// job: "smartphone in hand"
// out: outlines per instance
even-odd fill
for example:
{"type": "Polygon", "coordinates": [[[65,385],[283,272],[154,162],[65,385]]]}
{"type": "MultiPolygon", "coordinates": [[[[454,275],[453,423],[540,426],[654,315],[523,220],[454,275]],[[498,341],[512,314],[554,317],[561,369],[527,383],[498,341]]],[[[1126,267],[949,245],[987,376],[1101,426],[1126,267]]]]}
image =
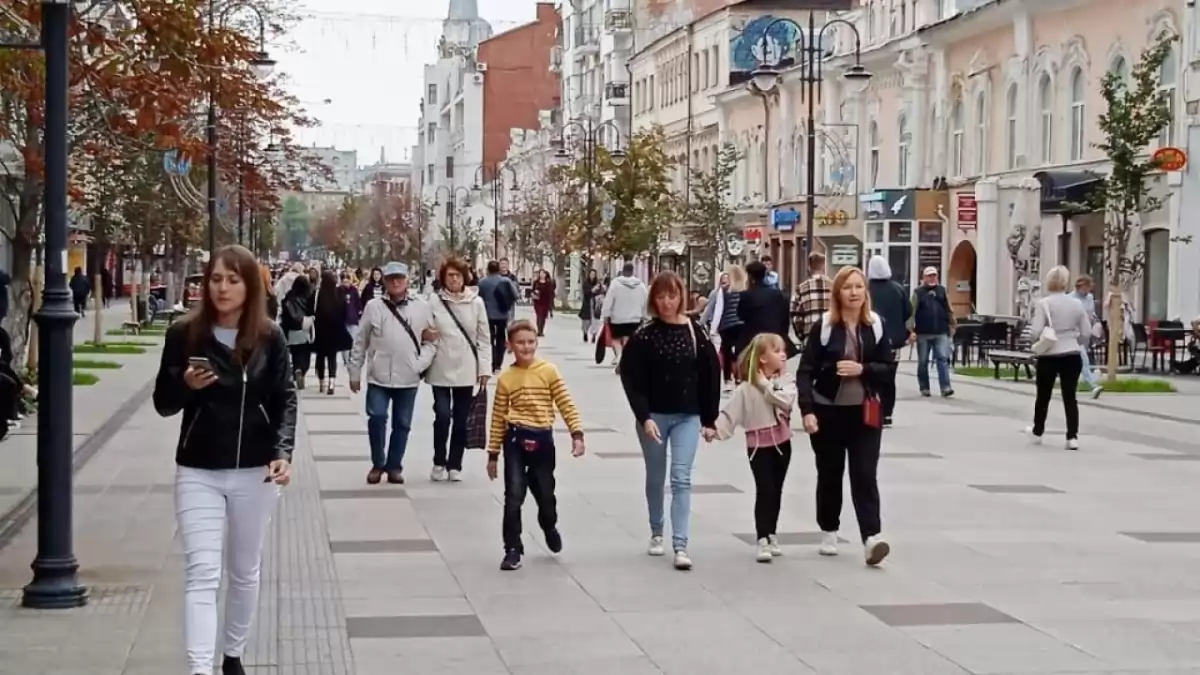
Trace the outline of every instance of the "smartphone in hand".
{"type": "Polygon", "coordinates": [[[198,370],[205,370],[211,372],[214,370],[209,359],[205,357],[189,357],[188,362],[189,366],[198,370]]]}

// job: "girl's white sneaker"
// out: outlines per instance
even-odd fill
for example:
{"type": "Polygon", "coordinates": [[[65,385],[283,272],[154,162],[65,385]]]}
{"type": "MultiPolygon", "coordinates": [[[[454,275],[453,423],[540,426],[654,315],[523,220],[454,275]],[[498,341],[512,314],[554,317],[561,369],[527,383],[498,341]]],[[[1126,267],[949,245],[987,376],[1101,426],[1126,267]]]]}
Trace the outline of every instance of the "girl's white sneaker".
{"type": "Polygon", "coordinates": [[[768,536],[768,548],[772,556],[777,557],[782,556],[783,552],[777,535],[772,534],[768,536]]]}
{"type": "Polygon", "coordinates": [[[882,537],[882,535],[876,535],[866,539],[864,551],[866,564],[870,566],[877,566],[885,559],[890,552],[890,546],[882,537]]]}
{"type": "Polygon", "coordinates": [[[692,569],[693,563],[686,550],[676,550],[674,554],[674,559],[673,564],[675,569],[678,570],[684,571],[692,569]]]}
{"type": "Polygon", "coordinates": [[[755,558],[758,563],[770,563],[774,559],[770,549],[769,540],[766,538],[760,538],[757,543],[757,549],[755,558]]]}
{"type": "Polygon", "coordinates": [[[1079,450],[1079,444],[1078,439],[1067,439],[1066,444],[1066,449],[1071,450],[1079,450]]]}
{"type": "Polygon", "coordinates": [[[838,537],[837,532],[824,532],[822,535],[822,540],[818,550],[819,554],[825,556],[835,556],[839,553],[837,549],[838,537]]]}
{"type": "Polygon", "coordinates": [[[652,536],[648,548],[648,555],[653,556],[661,556],[665,555],[664,541],[662,536],[652,536]]]}
{"type": "Polygon", "coordinates": [[[1034,434],[1033,426],[1028,426],[1024,428],[1024,432],[1029,438],[1031,443],[1035,445],[1041,445],[1042,441],[1042,437],[1034,434]]]}

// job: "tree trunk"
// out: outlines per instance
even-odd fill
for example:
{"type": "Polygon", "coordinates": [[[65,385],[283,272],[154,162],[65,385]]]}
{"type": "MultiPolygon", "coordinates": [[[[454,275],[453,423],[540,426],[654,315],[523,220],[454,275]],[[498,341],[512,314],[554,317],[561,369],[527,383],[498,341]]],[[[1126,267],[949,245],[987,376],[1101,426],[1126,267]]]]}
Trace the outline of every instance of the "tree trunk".
{"type": "Polygon", "coordinates": [[[1123,293],[1119,284],[1110,286],[1110,296],[1107,310],[1108,324],[1108,335],[1106,353],[1106,377],[1108,382],[1116,382],[1121,345],[1124,339],[1124,310],[1123,293]]]}
{"type": "Polygon", "coordinates": [[[93,289],[92,293],[93,305],[94,337],[94,344],[100,344],[103,340],[103,322],[102,318],[104,308],[102,288],[102,276],[100,273],[100,268],[98,265],[93,278],[93,289]]]}

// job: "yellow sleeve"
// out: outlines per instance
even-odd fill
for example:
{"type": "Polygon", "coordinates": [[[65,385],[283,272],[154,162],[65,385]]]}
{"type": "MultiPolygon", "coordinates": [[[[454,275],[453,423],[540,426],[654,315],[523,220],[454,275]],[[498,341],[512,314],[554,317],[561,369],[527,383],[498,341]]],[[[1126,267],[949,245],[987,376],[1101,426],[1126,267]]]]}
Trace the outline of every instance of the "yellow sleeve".
{"type": "Polygon", "coordinates": [[[553,401],[572,434],[582,433],[582,420],[565,383],[564,379],[555,367],[551,375],[550,390],[553,401]]]}
{"type": "Polygon", "coordinates": [[[488,448],[488,453],[499,453],[502,447],[503,439],[507,425],[509,409],[509,392],[506,378],[502,376],[497,380],[492,409],[492,418],[490,428],[488,448]]]}

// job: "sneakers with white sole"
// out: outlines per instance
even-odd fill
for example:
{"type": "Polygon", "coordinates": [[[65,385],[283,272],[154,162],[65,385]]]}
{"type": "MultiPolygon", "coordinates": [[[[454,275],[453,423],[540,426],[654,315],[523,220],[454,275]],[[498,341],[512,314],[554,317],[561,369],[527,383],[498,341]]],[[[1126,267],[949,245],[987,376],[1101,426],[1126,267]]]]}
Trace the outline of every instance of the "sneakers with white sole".
{"type": "Polygon", "coordinates": [[[675,569],[678,570],[684,571],[692,569],[693,563],[686,550],[675,550],[673,564],[675,569]]]}
{"type": "Polygon", "coordinates": [[[1034,433],[1034,430],[1032,426],[1028,426],[1024,428],[1024,432],[1029,438],[1031,443],[1035,445],[1042,445],[1042,437],[1034,433]]]}
{"type": "Polygon", "coordinates": [[[760,563],[769,563],[774,559],[770,549],[769,539],[765,538],[760,538],[757,542],[757,547],[755,559],[760,563]]]}
{"type": "Polygon", "coordinates": [[[647,553],[651,556],[661,556],[665,555],[664,541],[662,535],[651,537],[647,553]]]}
{"type": "Polygon", "coordinates": [[[1065,446],[1067,450],[1079,450],[1079,444],[1078,439],[1067,439],[1065,446]]]}
{"type": "Polygon", "coordinates": [[[821,542],[818,551],[820,555],[827,556],[835,556],[839,553],[837,549],[838,537],[837,532],[823,532],[821,542]]]}
{"type": "Polygon", "coordinates": [[[864,546],[864,553],[866,564],[870,566],[877,566],[885,559],[890,552],[890,545],[883,539],[881,535],[875,535],[867,539],[864,546]]]}
{"type": "Polygon", "coordinates": [[[448,478],[449,482],[461,482],[462,480],[461,471],[457,470],[448,470],[448,478]]]}
{"type": "Polygon", "coordinates": [[[447,476],[447,472],[445,468],[440,466],[434,466],[430,475],[430,480],[434,482],[441,482],[446,480],[447,476]]]}
{"type": "Polygon", "coordinates": [[[783,552],[777,535],[772,534],[768,536],[768,548],[772,556],[777,557],[782,556],[783,552]]]}

